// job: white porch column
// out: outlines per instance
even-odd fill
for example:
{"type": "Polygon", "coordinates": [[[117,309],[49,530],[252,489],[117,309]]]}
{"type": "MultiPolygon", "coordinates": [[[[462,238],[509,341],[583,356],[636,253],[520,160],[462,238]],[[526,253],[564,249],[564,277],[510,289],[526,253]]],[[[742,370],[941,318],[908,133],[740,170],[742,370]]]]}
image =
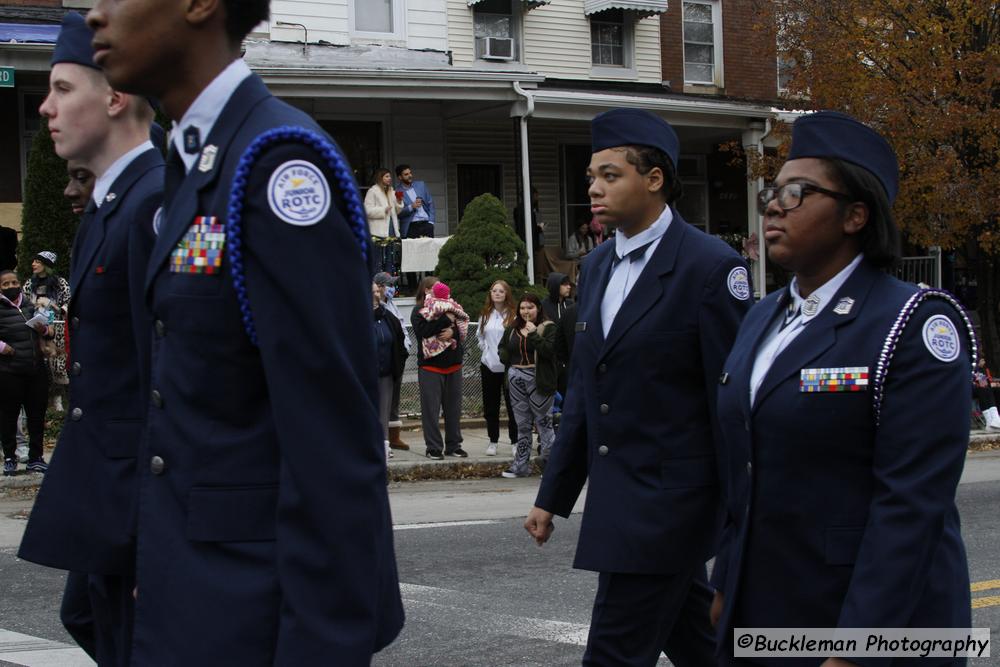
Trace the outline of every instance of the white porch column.
{"type": "MultiPolygon", "coordinates": [[[[747,193],[747,202],[748,236],[756,232],[758,239],[758,251],[760,259],[755,264],[753,281],[758,298],[763,298],[766,293],[766,275],[765,264],[766,250],[762,230],[762,219],[757,210],[757,197],[764,185],[762,178],[750,179],[750,162],[748,158],[747,163],[748,176],[747,193]]],[[[742,143],[745,153],[756,152],[760,155],[763,151],[763,138],[767,127],[763,121],[752,121],[749,126],[742,134],[742,143]]]]}

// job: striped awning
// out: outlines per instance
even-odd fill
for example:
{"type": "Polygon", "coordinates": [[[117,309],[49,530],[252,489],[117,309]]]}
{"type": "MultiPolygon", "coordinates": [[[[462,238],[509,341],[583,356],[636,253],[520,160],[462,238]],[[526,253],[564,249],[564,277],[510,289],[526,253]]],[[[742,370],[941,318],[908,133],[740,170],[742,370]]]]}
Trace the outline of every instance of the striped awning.
{"type": "MultiPolygon", "coordinates": [[[[540,6],[549,4],[552,0],[522,0],[523,3],[529,10],[540,6]]],[[[471,7],[481,2],[483,0],[467,0],[467,5],[471,7]]]]}
{"type": "Polygon", "coordinates": [[[618,9],[633,13],[638,19],[667,12],[668,6],[667,0],[585,0],[584,13],[588,16],[611,9],[618,9]]]}

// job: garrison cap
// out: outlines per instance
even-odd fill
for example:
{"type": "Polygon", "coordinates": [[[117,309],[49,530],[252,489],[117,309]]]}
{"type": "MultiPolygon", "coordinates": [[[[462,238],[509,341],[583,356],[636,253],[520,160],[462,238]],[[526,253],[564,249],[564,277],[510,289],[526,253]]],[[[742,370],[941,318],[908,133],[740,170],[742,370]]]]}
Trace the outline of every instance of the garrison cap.
{"type": "Polygon", "coordinates": [[[610,148],[634,145],[648,146],[659,149],[667,155],[676,170],[679,151],[679,140],[673,128],[662,118],[645,110],[625,108],[618,108],[600,114],[592,120],[592,153],[610,148]]]}
{"type": "Polygon", "coordinates": [[[800,117],[792,126],[792,143],[787,159],[812,158],[826,158],[839,159],[866,169],[880,181],[891,205],[898,193],[899,170],[895,153],[887,141],[874,130],[852,117],[842,113],[830,111],[823,111],[800,117]]]}
{"type": "Polygon", "coordinates": [[[94,36],[93,32],[86,24],[84,17],[76,12],[69,12],[64,15],[50,64],[69,63],[90,67],[98,70],[102,69],[93,61],[94,51],[91,43],[94,36]]]}

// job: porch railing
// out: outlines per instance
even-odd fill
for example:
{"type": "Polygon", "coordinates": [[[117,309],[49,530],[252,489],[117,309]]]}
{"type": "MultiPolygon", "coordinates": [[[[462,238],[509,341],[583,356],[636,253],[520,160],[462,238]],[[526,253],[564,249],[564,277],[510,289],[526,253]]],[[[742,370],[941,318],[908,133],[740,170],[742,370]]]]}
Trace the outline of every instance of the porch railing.
{"type": "Polygon", "coordinates": [[[941,288],[941,248],[931,247],[928,255],[903,257],[896,269],[896,276],[902,280],[914,283],[922,283],[937,288],[941,288]]]}

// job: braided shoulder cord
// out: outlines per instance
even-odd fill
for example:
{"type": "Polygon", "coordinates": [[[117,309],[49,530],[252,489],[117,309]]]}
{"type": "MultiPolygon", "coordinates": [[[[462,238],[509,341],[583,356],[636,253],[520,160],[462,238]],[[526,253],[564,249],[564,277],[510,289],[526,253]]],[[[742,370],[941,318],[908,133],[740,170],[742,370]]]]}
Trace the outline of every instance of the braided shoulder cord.
{"type": "Polygon", "coordinates": [[[255,139],[242,154],[234,175],[229,201],[226,233],[232,278],[242,316],[245,332],[254,346],[258,345],[257,335],[246,286],[242,246],[243,212],[247,183],[251,170],[265,150],[277,144],[299,143],[311,148],[321,155],[324,163],[333,173],[348,214],[347,221],[359,245],[364,262],[368,261],[370,238],[368,234],[367,220],[352,172],[338,150],[328,139],[313,131],[301,127],[283,126],[266,131],[255,139]]]}
{"type": "Polygon", "coordinates": [[[960,302],[948,291],[937,289],[920,289],[907,300],[890,329],[879,355],[875,371],[871,380],[871,387],[875,425],[879,426],[887,373],[899,341],[907,324],[920,305],[928,299],[939,299],[947,302],[958,312],[965,326],[970,343],[971,370],[975,370],[978,357],[978,344],[973,326],[960,302]]]}

